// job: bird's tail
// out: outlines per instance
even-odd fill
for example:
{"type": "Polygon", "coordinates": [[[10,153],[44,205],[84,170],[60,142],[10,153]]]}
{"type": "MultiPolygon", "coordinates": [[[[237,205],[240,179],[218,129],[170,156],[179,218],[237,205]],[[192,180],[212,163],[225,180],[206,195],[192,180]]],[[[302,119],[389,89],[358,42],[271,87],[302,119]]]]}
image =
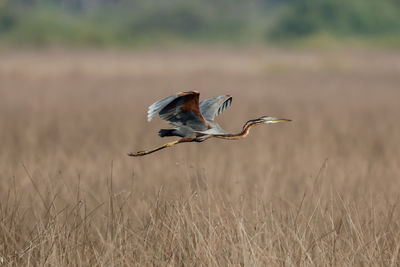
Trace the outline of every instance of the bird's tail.
{"type": "Polygon", "coordinates": [[[173,136],[179,136],[176,130],[177,129],[161,129],[158,133],[158,134],[160,137],[173,136]]]}

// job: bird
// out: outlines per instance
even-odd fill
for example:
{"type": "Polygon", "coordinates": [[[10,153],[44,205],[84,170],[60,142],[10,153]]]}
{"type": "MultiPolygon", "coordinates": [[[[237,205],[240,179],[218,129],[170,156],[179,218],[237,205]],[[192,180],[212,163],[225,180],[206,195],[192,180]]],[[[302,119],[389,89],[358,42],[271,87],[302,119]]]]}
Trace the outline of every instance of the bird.
{"type": "Polygon", "coordinates": [[[162,129],[157,133],[161,137],[177,136],[182,138],[178,140],[166,143],[158,147],[149,150],[139,151],[135,153],[128,153],[128,156],[134,157],[147,155],[168,147],[182,143],[193,142],[202,142],[210,138],[216,138],[232,140],[242,139],[248,135],[251,128],[256,125],[291,121],[290,119],[286,119],[267,116],[263,116],[256,119],[248,120],[244,125],[241,131],[237,133],[231,133],[224,130],[220,127],[218,123],[214,121],[215,117],[219,115],[232,104],[232,96],[228,95],[219,96],[199,102],[199,97],[200,93],[197,91],[188,91],[174,94],[158,101],[149,106],[148,111],[147,118],[149,122],[155,117],[159,115],[161,119],[168,121],[175,128],[171,129],[162,129]]]}

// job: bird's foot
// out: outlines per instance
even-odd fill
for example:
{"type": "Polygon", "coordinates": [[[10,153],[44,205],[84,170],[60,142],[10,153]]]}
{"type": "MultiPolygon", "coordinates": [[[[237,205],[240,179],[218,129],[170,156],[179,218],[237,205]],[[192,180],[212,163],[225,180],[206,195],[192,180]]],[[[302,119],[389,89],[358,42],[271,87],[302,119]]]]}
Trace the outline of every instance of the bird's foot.
{"type": "Polygon", "coordinates": [[[132,156],[133,157],[146,155],[148,153],[145,151],[138,151],[140,152],[132,153],[133,152],[128,153],[128,156],[132,156]]]}

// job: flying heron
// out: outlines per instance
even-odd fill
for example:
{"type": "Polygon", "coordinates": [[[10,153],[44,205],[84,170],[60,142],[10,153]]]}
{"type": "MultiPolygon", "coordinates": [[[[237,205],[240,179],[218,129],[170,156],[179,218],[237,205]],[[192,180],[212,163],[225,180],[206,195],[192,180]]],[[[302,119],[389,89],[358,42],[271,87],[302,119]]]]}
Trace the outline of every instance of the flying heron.
{"type": "Polygon", "coordinates": [[[145,151],[140,151],[136,153],[129,153],[128,156],[143,156],[180,143],[191,142],[202,142],[212,137],[231,140],[241,139],[247,136],[251,127],[259,124],[268,123],[275,123],[291,121],[292,120],[272,117],[270,116],[263,116],[257,119],[250,120],[245,123],[240,133],[230,133],[223,130],[214,120],[215,117],[223,112],[226,108],[230,106],[233,98],[229,95],[225,95],[207,99],[199,103],[199,97],[200,93],[197,91],[190,91],[188,92],[181,92],[167,97],[152,104],[148,109],[148,121],[150,121],[157,115],[171,124],[176,128],[170,129],[161,129],[158,133],[160,137],[173,136],[181,137],[181,139],[167,143],[153,149],[145,151]]]}

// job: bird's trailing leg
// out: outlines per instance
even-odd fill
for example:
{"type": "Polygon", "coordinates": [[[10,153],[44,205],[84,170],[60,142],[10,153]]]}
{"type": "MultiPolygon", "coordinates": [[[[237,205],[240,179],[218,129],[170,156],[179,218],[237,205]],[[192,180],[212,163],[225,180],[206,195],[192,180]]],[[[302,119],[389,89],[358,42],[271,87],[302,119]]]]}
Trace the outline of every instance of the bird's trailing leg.
{"type": "Polygon", "coordinates": [[[145,151],[141,151],[134,153],[128,153],[128,156],[132,156],[134,157],[139,156],[143,156],[149,154],[150,154],[159,150],[176,145],[177,144],[181,142],[179,141],[174,141],[172,142],[171,142],[164,144],[163,145],[150,150],[145,151]]]}

